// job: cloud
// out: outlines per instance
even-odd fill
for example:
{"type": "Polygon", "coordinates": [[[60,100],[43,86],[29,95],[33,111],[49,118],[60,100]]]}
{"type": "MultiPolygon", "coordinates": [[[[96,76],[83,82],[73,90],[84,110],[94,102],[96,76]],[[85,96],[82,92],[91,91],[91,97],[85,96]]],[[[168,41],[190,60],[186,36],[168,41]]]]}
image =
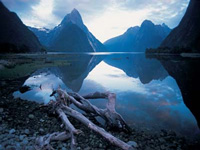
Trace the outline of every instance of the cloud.
{"type": "Polygon", "coordinates": [[[70,13],[73,8],[78,9],[82,16],[84,22],[88,27],[91,32],[102,42],[110,38],[121,34],[126,31],[130,27],[135,26],[141,24],[143,20],[148,19],[152,21],[157,24],[166,23],[169,27],[173,28],[177,26],[185,12],[186,9],[189,2],[189,0],[149,0],[148,1],[144,0],[95,0],[35,0],[2,0],[5,5],[11,10],[16,12],[18,14],[25,24],[32,26],[53,28],[55,26],[59,24],[66,14],[70,13]]]}
{"type": "Polygon", "coordinates": [[[32,9],[31,7],[38,4],[40,1],[41,0],[1,0],[7,8],[8,8],[13,11],[18,13],[18,15],[25,15],[23,14],[28,12],[32,9]]]}
{"type": "Polygon", "coordinates": [[[43,26],[51,28],[54,27],[59,20],[53,13],[54,4],[54,0],[40,0],[40,2],[36,5],[32,6],[31,16],[24,19],[25,23],[29,25],[32,25],[40,27],[45,27],[43,26]]]}
{"type": "Polygon", "coordinates": [[[110,6],[112,3],[112,1],[108,0],[74,0],[56,0],[56,1],[54,0],[54,4],[53,13],[55,15],[59,18],[61,19],[68,13],[75,8],[78,9],[81,14],[86,22],[91,19],[97,14],[99,14],[105,11],[109,5],[110,6]]]}

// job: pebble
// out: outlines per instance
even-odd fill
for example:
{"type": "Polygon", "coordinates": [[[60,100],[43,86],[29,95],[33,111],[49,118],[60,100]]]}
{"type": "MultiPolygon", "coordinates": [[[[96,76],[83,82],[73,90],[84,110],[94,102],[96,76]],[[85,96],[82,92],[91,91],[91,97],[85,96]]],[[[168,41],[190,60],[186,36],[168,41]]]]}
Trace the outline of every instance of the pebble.
{"type": "Polygon", "coordinates": [[[2,108],[0,108],[0,113],[3,113],[4,109],[2,108]]]}
{"type": "Polygon", "coordinates": [[[16,130],[15,129],[11,129],[9,132],[9,134],[12,134],[16,132],[16,130]]]}
{"type": "Polygon", "coordinates": [[[27,145],[28,144],[28,140],[27,139],[23,139],[22,143],[24,144],[22,145],[27,145]]]}
{"type": "Polygon", "coordinates": [[[157,139],[162,143],[166,142],[165,141],[165,140],[166,139],[162,138],[157,139]]]}
{"type": "Polygon", "coordinates": [[[63,146],[61,150],[68,150],[64,147],[63,146]]]}
{"type": "Polygon", "coordinates": [[[19,138],[22,142],[24,138],[24,135],[20,135],[19,138]]]}
{"type": "Polygon", "coordinates": [[[29,116],[27,116],[31,119],[34,119],[34,115],[33,114],[29,114],[29,116]]]}
{"type": "Polygon", "coordinates": [[[101,142],[99,145],[100,149],[102,146],[101,142]]]}
{"type": "Polygon", "coordinates": [[[6,147],[6,150],[15,150],[17,149],[13,146],[10,145],[6,147]]]}
{"type": "Polygon", "coordinates": [[[4,148],[0,143],[0,149],[3,150],[4,148]]]}
{"type": "Polygon", "coordinates": [[[28,135],[30,133],[29,129],[25,129],[24,132],[24,133],[28,135]]]}
{"type": "Polygon", "coordinates": [[[44,129],[41,128],[39,129],[40,133],[44,133],[44,129]]]}
{"type": "Polygon", "coordinates": [[[44,120],[42,119],[40,119],[40,122],[44,122],[44,120]]]}
{"type": "Polygon", "coordinates": [[[136,147],[134,148],[138,147],[137,143],[133,141],[130,141],[126,144],[133,146],[131,147],[136,147]]]}

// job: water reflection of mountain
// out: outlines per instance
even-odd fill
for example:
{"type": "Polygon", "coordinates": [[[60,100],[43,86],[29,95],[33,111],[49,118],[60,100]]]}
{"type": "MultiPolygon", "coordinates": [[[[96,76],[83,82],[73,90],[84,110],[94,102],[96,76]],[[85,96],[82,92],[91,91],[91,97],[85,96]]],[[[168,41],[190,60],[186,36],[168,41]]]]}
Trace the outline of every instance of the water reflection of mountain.
{"type": "Polygon", "coordinates": [[[177,59],[177,56],[176,58],[168,57],[167,59],[159,58],[160,61],[164,67],[168,72],[176,81],[181,91],[184,102],[186,105],[188,107],[195,117],[197,121],[199,128],[200,126],[200,109],[199,105],[200,93],[200,73],[199,69],[200,61],[199,59],[188,59],[188,60],[181,58],[183,59],[177,59]]]}
{"type": "Polygon", "coordinates": [[[67,87],[75,92],[78,92],[80,89],[82,85],[84,80],[92,69],[103,60],[103,56],[85,55],[81,54],[79,55],[71,55],[68,59],[70,65],[56,68],[56,74],[60,77],[67,87]]]}
{"type": "Polygon", "coordinates": [[[111,55],[104,60],[106,63],[110,65],[118,68],[122,70],[129,76],[134,78],[138,78],[139,76],[140,81],[144,84],[151,82],[153,80],[161,80],[165,79],[168,75],[168,74],[158,60],[153,60],[147,59],[146,60],[145,55],[141,54],[142,55],[121,54],[123,55],[111,55]]]}

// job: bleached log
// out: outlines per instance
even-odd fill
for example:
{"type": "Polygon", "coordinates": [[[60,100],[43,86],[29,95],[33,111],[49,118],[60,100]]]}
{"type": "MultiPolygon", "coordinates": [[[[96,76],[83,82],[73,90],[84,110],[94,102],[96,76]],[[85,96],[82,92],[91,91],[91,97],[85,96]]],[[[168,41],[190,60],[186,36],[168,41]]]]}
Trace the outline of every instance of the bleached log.
{"type": "Polygon", "coordinates": [[[108,92],[104,93],[97,92],[93,93],[83,96],[81,96],[77,93],[68,93],[60,89],[58,90],[61,96],[66,95],[66,97],[68,102],[69,100],[76,106],[83,111],[92,113],[101,117],[106,121],[107,126],[112,127],[114,127],[128,131],[130,131],[130,128],[119,113],[117,113],[115,109],[116,101],[116,94],[108,92]],[[100,99],[98,98],[103,98],[108,100],[106,104],[106,109],[101,109],[93,105],[87,100],[85,99],[100,99]],[[78,100],[80,101],[77,101],[78,100]]]}
{"type": "Polygon", "coordinates": [[[69,133],[63,132],[56,132],[54,133],[45,135],[45,136],[38,137],[36,140],[35,149],[38,150],[53,150],[53,149],[50,144],[53,141],[64,141],[70,139],[71,135],[69,133]]]}
{"type": "Polygon", "coordinates": [[[126,143],[115,137],[103,129],[104,128],[99,127],[93,123],[83,115],[77,111],[72,109],[73,108],[67,107],[69,106],[62,105],[62,107],[65,113],[70,116],[78,120],[79,121],[87,127],[93,131],[99,134],[100,135],[112,144],[118,147],[119,147],[124,150],[133,150],[136,149],[126,143]]]}
{"type": "Polygon", "coordinates": [[[48,134],[39,138],[37,138],[36,143],[37,150],[49,150],[54,149],[50,146],[50,142],[53,141],[57,140],[61,141],[69,139],[71,139],[71,150],[75,150],[76,148],[76,140],[75,135],[81,133],[81,131],[76,129],[75,128],[71,123],[68,118],[67,116],[70,116],[74,118],[93,131],[100,135],[112,144],[124,150],[133,150],[137,149],[131,146],[119,139],[115,137],[106,131],[102,128],[96,125],[82,114],[74,109],[70,108],[70,104],[72,104],[72,103],[78,108],[84,111],[89,114],[91,114],[102,117],[107,123],[109,127],[116,127],[129,130],[128,126],[121,116],[121,115],[116,112],[115,107],[116,99],[116,95],[113,93],[108,92],[106,93],[94,92],[96,93],[89,94],[85,96],[80,96],[79,94],[75,93],[68,93],[59,88],[51,94],[51,96],[55,95],[56,101],[50,101],[48,105],[53,112],[56,112],[59,116],[63,123],[65,127],[66,132],[58,133],[57,132],[50,134],[48,134]],[[97,99],[99,98],[103,98],[108,100],[107,104],[105,109],[101,109],[90,103],[88,99],[97,99]],[[68,132],[70,133],[65,133],[68,132]]]}
{"type": "Polygon", "coordinates": [[[65,130],[66,128],[67,132],[68,130],[71,138],[71,150],[75,150],[76,148],[77,143],[76,142],[76,138],[74,134],[78,134],[82,132],[81,131],[76,129],[75,128],[68,119],[66,115],[63,111],[62,109],[58,108],[57,107],[56,111],[59,116],[60,117],[62,121],[65,126],[65,130]]]}

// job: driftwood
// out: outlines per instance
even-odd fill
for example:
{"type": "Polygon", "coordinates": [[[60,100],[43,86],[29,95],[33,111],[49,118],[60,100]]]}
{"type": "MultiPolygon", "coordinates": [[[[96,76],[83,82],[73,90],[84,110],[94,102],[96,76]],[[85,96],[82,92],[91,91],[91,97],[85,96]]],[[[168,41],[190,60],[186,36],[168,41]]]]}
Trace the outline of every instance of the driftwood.
{"type": "Polygon", "coordinates": [[[61,141],[71,139],[71,150],[75,150],[76,148],[76,135],[82,133],[82,131],[78,130],[72,125],[67,116],[69,116],[77,120],[84,125],[101,136],[112,144],[124,150],[133,150],[137,149],[133,147],[119,139],[115,137],[106,131],[102,128],[98,126],[91,121],[85,116],[79,112],[71,108],[70,105],[73,104],[78,108],[82,110],[87,114],[89,114],[102,117],[106,122],[107,126],[125,130],[129,132],[130,129],[126,123],[121,116],[121,115],[116,112],[115,107],[116,95],[113,93],[108,92],[106,93],[100,93],[98,92],[82,96],[76,93],[68,93],[59,88],[51,94],[54,95],[56,99],[56,101],[50,101],[48,105],[55,112],[56,112],[62,121],[62,122],[65,127],[65,132],[57,133],[59,132],[57,132],[40,137],[36,139],[36,149],[46,150],[50,150],[53,149],[50,144],[50,142],[55,141],[61,141]],[[97,99],[99,98],[103,98],[108,100],[107,104],[105,109],[101,109],[93,105],[89,102],[89,99],[97,99]]]}

